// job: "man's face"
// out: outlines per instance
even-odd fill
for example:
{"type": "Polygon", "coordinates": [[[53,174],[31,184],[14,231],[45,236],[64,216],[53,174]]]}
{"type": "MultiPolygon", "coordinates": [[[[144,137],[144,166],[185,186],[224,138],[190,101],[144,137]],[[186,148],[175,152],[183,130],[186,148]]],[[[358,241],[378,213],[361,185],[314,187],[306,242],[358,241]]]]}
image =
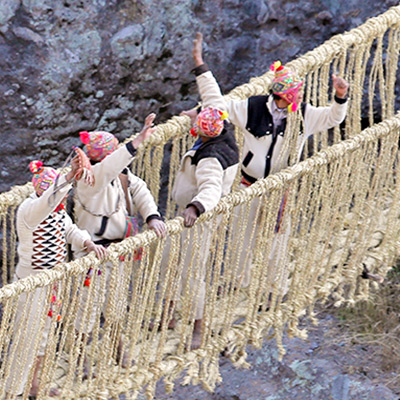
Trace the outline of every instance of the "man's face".
{"type": "MultiPolygon", "coordinates": [[[[278,98],[280,99],[275,99],[276,106],[280,109],[284,109],[288,107],[290,103],[284,99],[282,98],[278,98]]],[[[302,102],[303,98],[303,87],[300,87],[298,90],[295,101],[296,104],[300,104],[302,102]]]]}
{"type": "Polygon", "coordinates": [[[289,105],[289,103],[285,100],[281,98],[274,100],[276,105],[279,109],[284,109],[288,107],[289,105]]]}

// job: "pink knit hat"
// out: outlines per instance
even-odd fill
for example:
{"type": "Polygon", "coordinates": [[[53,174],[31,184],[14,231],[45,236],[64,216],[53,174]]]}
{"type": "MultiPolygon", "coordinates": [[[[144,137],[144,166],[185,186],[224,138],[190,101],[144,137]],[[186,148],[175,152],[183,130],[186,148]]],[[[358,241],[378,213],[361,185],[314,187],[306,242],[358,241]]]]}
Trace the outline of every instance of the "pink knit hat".
{"type": "Polygon", "coordinates": [[[199,135],[209,137],[216,137],[222,132],[224,124],[224,120],[228,117],[228,113],[225,111],[223,112],[215,108],[207,107],[200,112],[197,116],[196,120],[190,132],[194,136],[199,135]]]}
{"type": "Polygon", "coordinates": [[[299,90],[303,83],[303,81],[299,80],[295,73],[291,71],[287,68],[282,65],[280,61],[276,61],[271,65],[270,69],[275,72],[275,76],[272,82],[272,92],[277,95],[278,95],[289,103],[288,111],[296,111],[298,107],[298,94],[299,90]]]}
{"type": "Polygon", "coordinates": [[[83,131],[79,133],[81,141],[86,145],[86,152],[89,158],[93,161],[100,161],[117,149],[119,143],[117,138],[113,134],[103,131],[97,131],[91,132],[83,131]]]}
{"type": "Polygon", "coordinates": [[[31,172],[34,174],[32,178],[32,183],[34,187],[36,194],[40,196],[54,183],[58,175],[54,169],[50,167],[43,167],[43,162],[36,160],[29,163],[29,167],[31,172]]]}

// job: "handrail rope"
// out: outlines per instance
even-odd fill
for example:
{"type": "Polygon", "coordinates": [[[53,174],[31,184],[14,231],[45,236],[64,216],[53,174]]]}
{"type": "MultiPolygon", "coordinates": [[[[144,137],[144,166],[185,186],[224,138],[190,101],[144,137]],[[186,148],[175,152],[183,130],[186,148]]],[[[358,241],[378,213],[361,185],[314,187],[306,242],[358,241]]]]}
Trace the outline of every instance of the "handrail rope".
{"type": "MultiPolygon", "coordinates": [[[[286,185],[300,177],[313,172],[314,168],[321,167],[359,149],[363,144],[375,141],[396,129],[400,129],[400,112],[393,117],[366,129],[358,135],[352,138],[336,144],[299,163],[264,179],[259,180],[249,187],[231,193],[222,198],[214,209],[203,214],[198,218],[197,223],[213,220],[214,216],[224,213],[241,204],[247,203],[253,199],[283,188],[286,185]]],[[[74,276],[86,272],[89,267],[97,267],[102,263],[91,254],[71,262],[59,264],[55,268],[41,272],[0,288],[0,302],[13,297],[26,291],[31,291],[38,287],[44,287],[66,276],[74,276]]],[[[110,245],[108,249],[109,253],[107,260],[117,259],[120,255],[129,254],[133,250],[155,243],[158,239],[156,233],[149,230],[126,239],[121,242],[110,245]]],[[[177,217],[166,222],[168,235],[180,233],[184,229],[182,217],[177,217]]]]}
{"type": "MultiPolygon", "coordinates": [[[[301,75],[314,70],[322,66],[326,61],[342,54],[353,46],[358,45],[362,46],[365,42],[367,38],[383,35],[389,28],[398,27],[400,24],[400,6],[395,6],[379,16],[374,17],[358,27],[346,33],[334,36],[316,48],[306,53],[298,58],[287,63],[288,67],[296,71],[301,75]]],[[[156,133],[151,136],[142,147],[146,148],[166,144],[171,138],[187,132],[190,128],[189,117],[185,116],[174,116],[165,123],[158,125],[156,133]]],[[[258,77],[251,78],[249,82],[239,86],[226,95],[227,98],[238,99],[246,98],[252,95],[257,94],[264,93],[269,86],[273,76],[273,72],[269,71],[258,77]]],[[[14,186],[10,191],[0,194],[0,214],[5,213],[7,205],[17,205],[32,192],[33,188],[30,182],[20,186],[14,186]]],[[[134,135],[124,141],[124,143],[133,139],[137,135],[134,135]]]]}

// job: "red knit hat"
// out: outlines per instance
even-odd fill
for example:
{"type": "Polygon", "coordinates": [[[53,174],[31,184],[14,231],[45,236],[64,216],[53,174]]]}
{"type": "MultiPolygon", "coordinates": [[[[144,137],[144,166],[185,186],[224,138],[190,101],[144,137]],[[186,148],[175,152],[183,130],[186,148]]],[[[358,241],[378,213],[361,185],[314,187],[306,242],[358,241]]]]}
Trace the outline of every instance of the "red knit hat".
{"type": "Polygon", "coordinates": [[[224,120],[228,117],[228,113],[225,111],[223,112],[215,108],[207,107],[200,112],[197,116],[196,120],[190,132],[193,136],[197,136],[197,135],[209,137],[216,137],[222,132],[224,124],[224,120]]]}
{"type": "Polygon", "coordinates": [[[270,69],[275,72],[275,76],[272,82],[272,92],[280,97],[289,103],[288,111],[296,111],[298,106],[298,94],[299,90],[303,83],[303,81],[299,80],[296,74],[287,68],[282,65],[280,61],[276,61],[271,65],[270,69]]]}
{"type": "Polygon", "coordinates": [[[41,196],[44,192],[46,190],[54,183],[58,175],[54,169],[50,167],[43,167],[43,162],[37,160],[30,162],[29,167],[31,172],[34,174],[32,178],[32,183],[34,187],[35,191],[38,196],[41,196]]]}
{"type": "Polygon", "coordinates": [[[119,143],[117,138],[112,134],[108,132],[102,131],[97,131],[91,132],[83,131],[79,133],[81,141],[86,145],[86,152],[89,158],[93,161],[100,161],[117,149],[119,143]]]}

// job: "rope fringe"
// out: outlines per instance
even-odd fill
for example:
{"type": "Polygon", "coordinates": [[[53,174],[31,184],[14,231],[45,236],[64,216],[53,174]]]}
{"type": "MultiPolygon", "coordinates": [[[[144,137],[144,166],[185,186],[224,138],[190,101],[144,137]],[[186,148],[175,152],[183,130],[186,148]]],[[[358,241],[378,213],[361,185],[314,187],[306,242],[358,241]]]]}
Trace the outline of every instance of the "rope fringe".
{"type": "MultiPolygon", "coordinates": [[[[306,314],[315,323],[314,305],[332,298],[337,306],[365,299],[376,282],[362,279],[364,264],[371,274],[386,275],[399,253],[400,215],[400,182],[398,178],[400,115],[394,112],[396,79],[400,41],[400,5],[347,33],[335,36],[322,45],[286,65],[305,79],[305,101],[323,107],[332,101],[331,74],[336,73],[350,81],[350,104],[344,128],[318,134],[306,146],[306,155],[315,154],[297,164],[297,137],[303,123],[300,111],[290,115],[282,158],[289,157],[289,168],[224,197],[215,209],[202,215],[191,229],[184,228],[182,217],[175,217],[177,208],[169,196],[181,157],[193,143],[188,117],[176,117],[157,127],[157,132],[139,148],[132,171],[145,180],[157,200],[160,196],[160,178],[165,148],[170,151],[167,201],[159,205],[167,217],[168,238],[160,240],[153,231],[147,231],[110,246],[107,259],[102,266],[93,254],[10,284],[16,261],[15,209],[33,190],[30,183],[0,194],[0,221],[2,236],[2,270],[0,342],[0,397],[7,399],[22,393],[27,399],[37,354],[43,355],[38,398],[45,398],[53,387],[60,388],[64,399],[110,399],[124,393],[132,400],[144,391],[148,399],[153,399],[157,382],[163,378],[166,391],[171,392],[177,379],[182,378],[182,384],[199,384],[211,392],[221,380],[218,361],[222,351],[237,367],[248,367],[246,349],[249,343],[259,347],[266,338],[274,337],[280,358],[284,357],[283,334],[307,338],[307,332],[299,329],[299,319],[306,314]],[[203,318],[201,347],[190,351],[197,304],[201,289],[199,284],[203,257],[206,298],[203,318]],[[100,267],[110,273],[94,274],[89,288],[82,284],[90,267],[96,272],[100,267]],[[61,314],[61,319],[47,317],[54,294],[61,302],[53,311],[61,314]],[[283,197],[287,203],[276,234],[276,221],[283,197]],[[367,107],[369,128],[362,131],[362,107],[367,107]],[[143,247],[142,260],[135,260],[133,251],[143,247]],[[382,114],[383,122],[374,125],[374,115],[382,114]],[[184,266],[188,275],[182,279],[184,266]],[[175,317],[176,326],[169,329],[175,317]]],[[[229,97],[239,99],[267,93],[273,74],[268,72],[231,91],[229,97]]],[[[237,130],[238,143],[242,140],[241,132],[237,130]]]]}

